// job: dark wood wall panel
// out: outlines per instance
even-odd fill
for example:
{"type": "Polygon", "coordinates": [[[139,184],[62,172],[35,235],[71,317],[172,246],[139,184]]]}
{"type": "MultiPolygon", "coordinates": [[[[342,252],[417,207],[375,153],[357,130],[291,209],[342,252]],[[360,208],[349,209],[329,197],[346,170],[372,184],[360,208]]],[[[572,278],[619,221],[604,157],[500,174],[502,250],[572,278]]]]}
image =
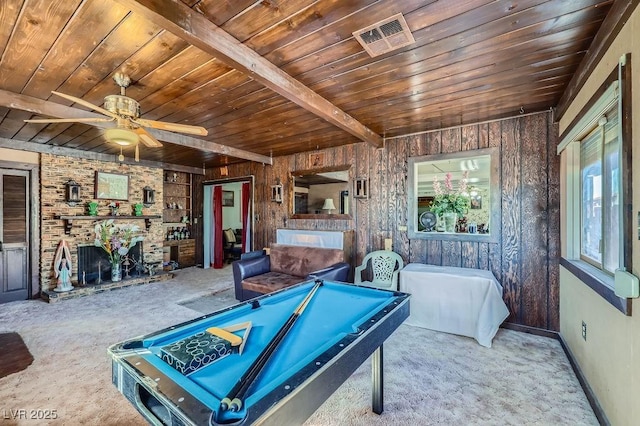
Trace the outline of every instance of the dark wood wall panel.
{"type": "Polygon", "coordinates": [[[538,327],[545,324],[547,319],[548,289],[535,284],[547,281],[548,265],[548,223],[547,176],[548,153],[546,147],[536,146],[535,140],[546,140],[547,128],[545,117],[541,115],[537,115],[528,120],[523,122],[520,128],[522,181],[521,188],[522,193],[521,200],[521,252],[528,255],[521,259],[521,283],[522,293],[520,309],[528,313],[529,318],[538,327]]]}
{"type": "Polygon", "coordinates": [[[520,168],[519,141],[517,137],[519,121],[512,119],[502,121],[502,142],[501,157],[502,179],[502,231],[501,235],[502,257],[502,282],[505,300],[511,313],[510,318],[516,318],[521,315],[520,304],[521,299],[520,294],[521,290],[520,273],[520,230],[521,218],[520,211],[521,207],[520,188],[520,168]]]}
{"type": "MultiPolygon", "coordinates": [[[[256,220],[255,235],[256,247],[264,247],[275,241],[275,229],[285,227],[303,229],[345,230],[356,229],[356,264],[369,252],[384,248],[384,238],[392,238],[394,250],[403,256],[406,263],[415,262],[452,266],[473,267],[492,271],[504,289],[504,299],[510,311],[508,322],[558,331],[559,181],[559,160],[555,153],[558,127],[553,124],[549,113],[540,113],[497,121],[454,128],[388,140],[383,149],[375,149],[363,143],[323,150],[326,166],[350,165],[353,177],[368,177],[370,182],[370,199],[352,199],[352,220],[289,219],[290,171],[310,169],[309,152],[274,158],[273,166],[250,163],[229,165],[230,176],[253,174],[256,178],[256,220]],[[457,242],[428,240],[410,240],[406,231],[407,213],[407,166],[409,157],[477,149],[487,147],[500,147],[499,179],[501,187],[501,222],[492,225],[492,231],[500,236],[498,243],[457,242]],[[279,178],[284,185],[284,203],[270,202],[270,188],[279,178]]],[[[220,178],[218,169],[208,169],[206,179],[220,178]]]]}

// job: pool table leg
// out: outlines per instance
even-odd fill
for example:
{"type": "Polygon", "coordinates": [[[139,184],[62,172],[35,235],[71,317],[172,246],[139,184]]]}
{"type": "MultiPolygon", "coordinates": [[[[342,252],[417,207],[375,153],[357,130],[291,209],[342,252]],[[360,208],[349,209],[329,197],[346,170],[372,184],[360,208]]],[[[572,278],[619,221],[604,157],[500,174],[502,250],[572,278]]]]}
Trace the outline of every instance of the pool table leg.
{"type": "Polygon", "coordinates": [[[374,352],[372,356],[372,409],[374,413],[379,414],[383,413],[383,345],[381,344],[374,352]]]}

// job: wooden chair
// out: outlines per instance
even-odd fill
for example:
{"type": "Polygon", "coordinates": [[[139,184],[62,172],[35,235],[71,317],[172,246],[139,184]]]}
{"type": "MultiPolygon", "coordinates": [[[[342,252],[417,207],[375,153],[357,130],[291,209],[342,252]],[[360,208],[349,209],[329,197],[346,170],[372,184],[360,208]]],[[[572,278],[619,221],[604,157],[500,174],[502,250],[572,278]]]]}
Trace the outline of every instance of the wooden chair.
{"type": "Polygon", "coordinates": [[[398,291],[398,278],[399,272],[404,266],[402,257],[393,251],[384,250],[380,250],[369,253],[365,257],[361,265],[355,268],[354,284],[358,284],[370,287],[398,291]],[[368,267],[368,263],[371,263],[371,267],[372,281],[362,281],[362,274],[368,267]]]}

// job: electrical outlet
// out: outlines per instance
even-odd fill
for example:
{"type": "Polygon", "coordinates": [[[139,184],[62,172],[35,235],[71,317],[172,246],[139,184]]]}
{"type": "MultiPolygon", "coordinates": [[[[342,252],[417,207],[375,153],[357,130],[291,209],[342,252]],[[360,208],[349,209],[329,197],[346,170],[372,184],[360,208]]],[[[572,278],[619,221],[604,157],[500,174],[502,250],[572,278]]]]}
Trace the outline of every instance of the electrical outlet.
{"type": "Polygon", "coordinates": [[[583,320],[582,323],[582,336],[583,340],[587,341],[587,326],[585,322],[583,320]]]}

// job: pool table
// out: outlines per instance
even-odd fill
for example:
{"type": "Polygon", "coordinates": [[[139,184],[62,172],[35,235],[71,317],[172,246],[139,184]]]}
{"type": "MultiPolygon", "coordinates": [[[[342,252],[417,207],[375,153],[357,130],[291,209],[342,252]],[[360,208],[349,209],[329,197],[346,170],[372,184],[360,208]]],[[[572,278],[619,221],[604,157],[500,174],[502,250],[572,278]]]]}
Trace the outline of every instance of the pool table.
{"type": "Polygon", "coordinates": [[[383,343],[409,315],[409,294],[376,289],[337,282],[324,281],[249,389],[241,410],[231,413],[221,408],[221,402],[315,285],[313,281],[307,281],[153,333],[113,345],[109,348],[113,369],[113,384],[151,424],[191,425],[242,424],[286,425],[303,423],[372,353],[373,411],[379,414],[383,411],[383,343]],[[222,328],[249,321],[252,326],[241,353],[232,353],[185,375],[161,359],[162,350],[212,327],[222,328]]]}

